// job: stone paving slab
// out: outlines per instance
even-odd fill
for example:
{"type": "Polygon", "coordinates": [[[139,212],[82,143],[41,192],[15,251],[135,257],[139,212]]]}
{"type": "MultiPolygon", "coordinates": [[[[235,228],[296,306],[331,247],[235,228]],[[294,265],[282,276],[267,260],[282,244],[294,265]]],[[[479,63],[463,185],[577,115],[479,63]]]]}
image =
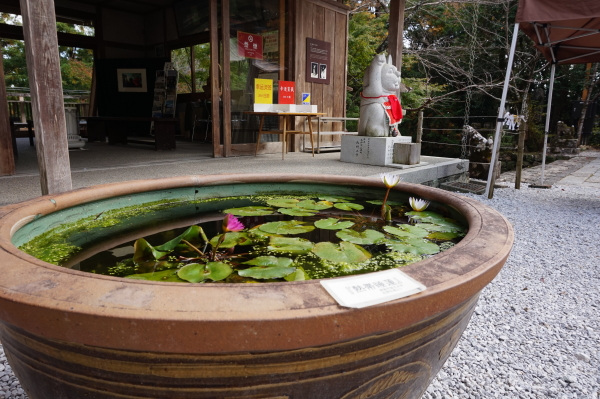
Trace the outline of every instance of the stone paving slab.
{"type": "MultiPolygon", "coordinates": [[[[559,160],[545,165],[543,185],[575,185],[582,186],[597,187],[600,182],[600,150],[589,150],[583,152],[579,155],[566,160],[559,160]]],[[[528,184],[541,184],[541,176],[542,168],[541,165],[524,169],[523,168],[521,176],[521,183],[528,184]]],[[[497,183],[514,184],[516,171],[510,171],[501,174],[500,178],[497,179],[497,183]]]]}

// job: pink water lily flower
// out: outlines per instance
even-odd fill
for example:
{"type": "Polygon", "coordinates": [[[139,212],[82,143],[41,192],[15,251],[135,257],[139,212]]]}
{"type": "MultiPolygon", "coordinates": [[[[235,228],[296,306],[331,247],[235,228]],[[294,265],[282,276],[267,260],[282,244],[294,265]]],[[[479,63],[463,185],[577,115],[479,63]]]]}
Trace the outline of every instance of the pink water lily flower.
{"type": "Polygon", "coordinates": [[[409,203],[413,210],[418,212],[423,211],[429,206],[430,202],[422,199],[417,199],[413,197],[409,197],[409,203]]]}
{"type": "Polygon", "coordinates": [[[222,225],[222,227],[223,233],[230,232],[235,232],[243,230],[245,227],[235,216],[231,214],[227,214],[223,220],[222,225]]]}

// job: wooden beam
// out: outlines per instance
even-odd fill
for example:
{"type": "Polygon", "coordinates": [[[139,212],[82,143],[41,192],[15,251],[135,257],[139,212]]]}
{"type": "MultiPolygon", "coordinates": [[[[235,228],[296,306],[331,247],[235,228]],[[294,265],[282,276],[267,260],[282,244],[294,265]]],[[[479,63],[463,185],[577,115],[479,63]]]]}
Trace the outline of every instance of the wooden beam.
{"type": "Polygon", "coordinates": [[[5,81],[4,74],[2,49],[0,45],[0,176],[15,175],[15,164],[13,143],[10,122],[10,115],[8,105],[5,81]]]}
{"type": "Polygon", "coordinates": [[[95,37],[97,41],[96,52],[95,50],[94,59],[102,59],[106,58],[105,53],[105,49],[106,47],[104,41],[103,16],[102,7],[98,6],[96,8],[95,33],[95,37]]]}
{"type": "MultiPolygon", "coordinates": [[[[87,36],[62,32],[58,32],[57,35],[59,45],[66,46],[90,49],[94,49],[96,46],[96,38],[91,36],[87,36]]],[[[0,24],[0,37],[8,39],[19,40],[24,40],[23,27],[16,25],[0,24]]]]}
{"type": "Polygon", "coordinates": [[[55,13],[53,0],[20,0],[21,6],[29,82],[30,84],[34,123],[36,134],[36,147],[41,184],[42,194],[52,194],[68,191],[72,189],[65,116],[63,98],[55,13]]]}
{"type": "Polygon", "coordinates": [[[388,42],[388,52],[392,57],[393,64],[401,71],[402,59],[403,40],[404,20],[404,13],[406,0],[391,0],[390,5],[389,25],[388,42]]]}
{"type": "Polygon", "coordinates": [[[223,65],[222,66],[222,96],[222,119],[223,117],[222,126],[223,138],[224,156],[227,157],[231,156],[231,144],[232,140],[231,119],[230,65],[230,14],[229,10],[230,2],[229,0],[221,0],[221,13],[222,17],[221,22],[221,41],[223,65]]]}

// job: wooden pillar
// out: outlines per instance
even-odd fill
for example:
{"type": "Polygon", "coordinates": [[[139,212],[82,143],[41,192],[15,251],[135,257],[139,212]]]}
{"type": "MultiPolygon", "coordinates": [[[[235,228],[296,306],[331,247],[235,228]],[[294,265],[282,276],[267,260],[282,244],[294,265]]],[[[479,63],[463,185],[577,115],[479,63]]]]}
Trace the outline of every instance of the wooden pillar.
{"type": "Polygon", "coordinates": [[[401,71],[402,61],[403,38],[404,22],[404,13],[406,0],[391,0],[390,3],[389,28],[388,37],[388,52],[392,57],[392,61],[397,68],[401,71]]]}
{"type": "Polygon", "coordinates": [[[53,0],[20,0],[26,51],[26,58],[31,95],[34,124],[36,135],[36,147],[41,184],[42,194],[50,194],[64,192],[72,189],[65,115],[56,26],[56,19],[53,0]]]}
{"type": "Polygon", "coordinates": [[[230,74],[230,0],[220,0],[222,9],[221,12],[222,17],[221,24],[221,31],[222,35],[221,39],[222,57],[222,92],[221,96],[222,102],[222,126],[223,138],[224,156],[228,157],[232,155],[231,146],[232,139],[231,118],[231,100],[230,83],[231,79],[230,74]]]}
{"type": "Polygon", "coordinates": [[[220,99],[219,74],[219,48],[218,25],[218,0],[210,0],[209,6],[210,24],[209,34],[210,36],[210,76],[209,74],[211,93],[211,123],[212,131],[213,153],[213,157],[219,157],[223,156],[221,148],[220,137],[220,116],[219,103],[220,99]]]}
{"type": "Polygon", "coordinates": [[[519,127],[518,146],[518,150],[516,166],[515,183],[515,189],[520,189],[522,173],[524,150],[525,137],[527,130],[527,122],[523,121],[522,122],[519,127]]]}
{"type": "Polygon", "coordinates": [[[191,87],[192,93],[196,93],[196,79],[195,74],[196,76],[195,67],[195,45],[191,45],[190,48],[190,65],[191,83],[191,87]]]}
{"type": "Polygon", "coordinates": [[[423,129],[423,111],[419,111],[418,116],[418,123],[417,132],[416,143],[421,143],[422,139],[423,129]]]}
{"type": "Polygon", "coordinates": [[[10,115],[8,105],[5,80],[3,66],[3,57],[1,47],[0,48],[0,175],[2,176],[15,174],[15,160],[13,150],[12,133],[10,123],[10,115]]]}

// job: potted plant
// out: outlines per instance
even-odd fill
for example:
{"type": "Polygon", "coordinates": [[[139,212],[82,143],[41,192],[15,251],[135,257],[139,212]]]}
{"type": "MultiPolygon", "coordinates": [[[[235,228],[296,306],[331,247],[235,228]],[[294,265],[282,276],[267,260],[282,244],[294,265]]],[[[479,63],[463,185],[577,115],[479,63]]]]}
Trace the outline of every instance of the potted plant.
{"type": "MultiPolygon", "coordinates": [[[[419,294],[365,308],[352,309],[339,306],[317,280],[262,284],[186,284],[132,280],[93,274],[46,263],[18,249],[24,243],[50,231],[57,235],[62,225],[103,218],[116,209],[143,210],[149,203],[159,207],[180,200],[189,205],[175,208],[166,223],[201,205],[211,210],[210,198],[237,195],[259,195],[266,192],[317,192],[327,195],[369,196],[380,199],[387,190],[379,181],[363,178],[316,175],[209,175],[117,183],[87,188],[53,196],[47,196],[0,208],[0,339],[13,369],[30,398],[367,398],[419,398],[443,364],[466,327],[481,290],[495,277],[508,257],[514,236],[509,222],[493,209],[467,197],[424,186],[400,183],[391,190],[395,195],[420,197],[442,206],[468,224],[468,233],[457,245],[442,253],[402,268],[403,272],[428,287],[419,294]]],[[[108,216],[98,230],[77,230],[77,240],[94,241],[102,234],[116,240],[137,222],[138,213],[132,211],[126,224],[108,216]]]]}

